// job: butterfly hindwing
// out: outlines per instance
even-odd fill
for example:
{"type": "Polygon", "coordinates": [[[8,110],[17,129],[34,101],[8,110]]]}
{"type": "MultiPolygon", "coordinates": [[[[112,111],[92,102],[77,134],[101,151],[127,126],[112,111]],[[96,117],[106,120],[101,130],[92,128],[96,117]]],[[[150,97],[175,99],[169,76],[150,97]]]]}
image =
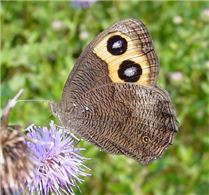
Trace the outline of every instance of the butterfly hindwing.
{"type": "Polygon", "coordinates": [[[114,154],[123,154],[136,160],[143,165],[149,164],[154,160],[161,157],[169,145],[173,144],[176,132],[178,131],[178,123],[175,117],[175,110],[172,105],[169,97],[164,90],[150,86],[122,83],[115,84],[113,83],[96,88],[85,94],[76,100],[74,106],[65,117],[69,120],[69,124],[76,134],[107,152],[114,154]]]}

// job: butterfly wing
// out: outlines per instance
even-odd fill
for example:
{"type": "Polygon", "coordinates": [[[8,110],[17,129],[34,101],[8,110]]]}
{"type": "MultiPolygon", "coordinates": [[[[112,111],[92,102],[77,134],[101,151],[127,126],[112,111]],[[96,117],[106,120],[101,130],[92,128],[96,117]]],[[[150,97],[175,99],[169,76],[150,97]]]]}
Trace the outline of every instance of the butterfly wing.
{"type": "Polygon", "coordinates": [[[75,101],[75,105],[65,116],[70,129],[72,129],[75,134],[95,145],[106,152],[113,154],[123,154],[136,160],[142,165],[148,165],[154,160],[160,158],[168,147],[169,145],[173,144],[176,132],[178,131],[178,122],[175,117],[175,110],[171,103],[170,97],[163,89],[150,86],[122,83],[113,83],[96,88],[81,96],[75,101]]]}
{"type": "Polygon", "coordinates": [[[63,110],[68,109],[79,96],[90,91],[99,86],[112,83],[121,83],[128,82],[155,86],[157,82],[159,67],[158,57],[155,52],[152,39],[145,25],[140,20],[133,18],[128,18],[115,23],[101,33],[87,46],[78,59],[68,78],[63,91],[61,105],[63,110]]]}
{"type": "Polygon", "coordinates": [[[151,37],[146,27],[140,20],[134,18],[130,18],[117,22],[101,33],[90,43],[82,53],[70,74],[63,90],[61,105],[50,102],[52,113],[59,118],[61,125],[78,136],[90,142],[106,152],[114,154],[123,154],[136,160],[142,165],[147,165],[156,159],[161,157],[169,145],[173,144],[176,132],[178,131],[178,122],[175,116],[175,110],[172,105],[169,94],[164,90],[156,86],[158,76],[159,66],[158,58],[155,52],[151,37]]]}

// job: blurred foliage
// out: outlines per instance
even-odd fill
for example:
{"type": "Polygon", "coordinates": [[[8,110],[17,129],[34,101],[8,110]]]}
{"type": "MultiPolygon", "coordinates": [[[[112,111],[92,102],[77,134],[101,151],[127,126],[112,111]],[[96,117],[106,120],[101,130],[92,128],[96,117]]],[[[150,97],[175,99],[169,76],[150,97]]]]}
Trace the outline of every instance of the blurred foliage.
{"type": "MultiPolygon", "coordinates": [[[[206,9],[209,8],[208,2],[167,2],[157,1],[153,2],[125,1],[107,1],[97,2],[87,9],[72,9],[71,2],[51,1],[9,1],[1,3],[1,110],[9,99],[13,97],[21,88],[25,89],[20,99],[54,100],[60,103],[62,90],[66,80],[78,56],[90,41],[100,32],[113,23],[124,18],[133,17],[138,18],[144,22],[152,36],[156,50],[160,60],[160,71],[158,85],[166,89],[171,95],[172,101],[177,111],[177,117],[180,123],[179,132],[176,137],[175,144],[168,149],[164,156],[147,167],[143,167],[133,160],[125,157],[106,154],[85,141],[80,142],[78,147],[85,147],[84,156],[93,159],[85,164],[91,168],[92,177],[83,178],[85,182],[80,186],[84,194],[100,195],[105,194],[133,194],[174,195],[193,194],[204,195],[209,194],[209,168],[208,161],[209,157],[208,150],[209,143],[208,124],[208,116],[209,104],[208,100],[209,90],[208,82],[209,78],[209,20],[206,9]],[[179,76],[175,78],[175,71],[179,76]]],[[[46,124],[46,119],[50,113],[47,103],[35,102],[19,102],[13,110],[10,122],[26,127],[32,123],[42,126],[46,124]]],[[[75,194],[81,194],[75,187],[75,194]]],[[[58,123],[57,119],[50,117],[54,120],[58,123]]]]}

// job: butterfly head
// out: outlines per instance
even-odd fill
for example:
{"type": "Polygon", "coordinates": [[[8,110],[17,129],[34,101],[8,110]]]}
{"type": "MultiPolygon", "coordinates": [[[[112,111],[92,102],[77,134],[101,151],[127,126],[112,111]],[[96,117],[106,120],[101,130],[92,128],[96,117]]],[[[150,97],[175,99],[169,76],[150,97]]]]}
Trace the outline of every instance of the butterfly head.
{"type": "Polygon", "coordinates": [[[59,118],[59,114],[61,111],[60,106],[61,105],[57,103],[52,101],[49,101],[49,105],[52,115],[59,118]]]}

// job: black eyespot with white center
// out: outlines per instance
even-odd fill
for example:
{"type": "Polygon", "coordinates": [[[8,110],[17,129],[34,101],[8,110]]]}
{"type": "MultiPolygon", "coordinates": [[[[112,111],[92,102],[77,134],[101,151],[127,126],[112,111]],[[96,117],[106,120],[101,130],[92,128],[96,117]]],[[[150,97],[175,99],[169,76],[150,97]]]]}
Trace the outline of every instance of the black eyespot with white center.
{"type": "Polygon", "coordinates": [[[144,136],[143,135],[142,140],[144,143],[149,143],[150,142],[150,138],[148,136],[144,136]]]}
{"type": "Polygon", "coordinates": [[[112,37],[110,37],[107,42],[107,50],[113,55],[120,55],[126,52],[127,48],[127,43],[126,39],[125,39],[118,35],[112,37]]]}
{"type": "Polygon", "coordinates": [[[127,61],[123,61],[120,66],[118,71],[118,75],[120,79],[125,81],[126,82],[135,82],[139,80],[141,75],[142,75],[142,69],[140,65],[130,60],[125,60],[127,61]]]}

